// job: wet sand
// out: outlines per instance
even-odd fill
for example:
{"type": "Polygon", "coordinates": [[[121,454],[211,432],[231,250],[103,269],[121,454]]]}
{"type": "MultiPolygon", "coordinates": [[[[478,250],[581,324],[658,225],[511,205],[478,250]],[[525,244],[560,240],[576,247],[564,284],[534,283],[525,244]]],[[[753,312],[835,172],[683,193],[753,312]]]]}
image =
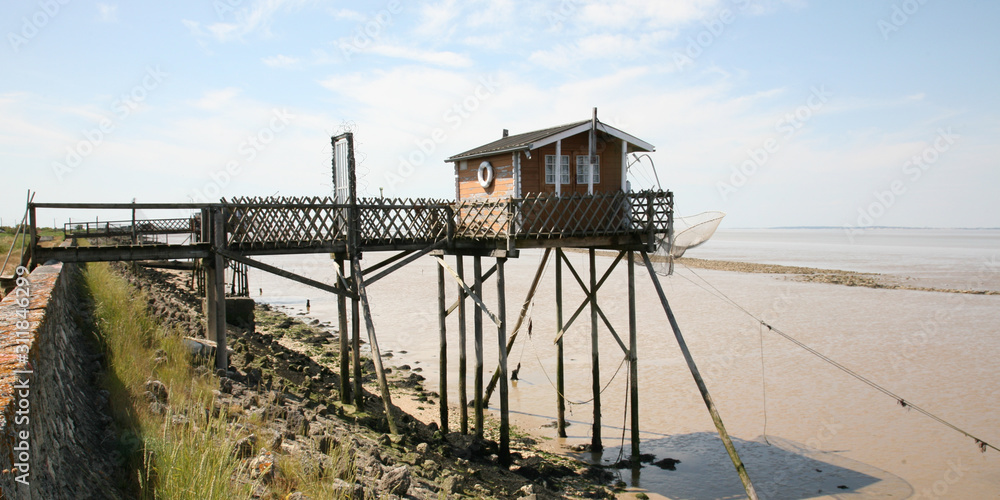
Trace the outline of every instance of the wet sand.
{"type": "MultiPolygon", "coordinates": [[[[810,273],[777,273],[771,265],[752,272],[695,267],[690,259],[670,277],[659,277],[696,361],[759,490],[767,498],[935,498],[996,498],[1000,487],[1000,458],[993,450],[983,454],[970,439],[910,410],[760,327],[758,322],[716,297],[716,289],[756,315],[834,359],[989,442],[1000,442],[1000,393],[994,385],[1000,377],[999,301],[996,296],[833,284],[793,279],[810,273]]],[[[640,414],[643,453],[680,460],[672,471],[648,464],[636,475],[622,470],[622,479],[651,498],[740,498],[740,486],[671,334],[649,278],[637,266],[640,414]]],[[[514,423],[560,449],[590,441],[592,404],[569,404],[570,438],[558,439],[550,425],[555,418],[555,350],[551,343],[555,329],[553,267],[550,263],[532,308],[533,336],[519,339],[510,357],[511,368],[521,363],[520,380],[510,389],[514,423]]],[[[369,288],[380,345],[395,354],[390,362],[422,368],[429,389],[437,390],[436,267],[432,259],[422,259],[369,288]]],[[[617,461],[625,417],[625,368],[613,378],[623,354],[605,327],[600,328],[600,353],[605,453],[586,457],[609,464],[617,461]]],[[[567,398],[580,403],[591,398],[589,322],[586,313],[566,334],[567,398]]],[[[293,304],[312,298],[312,317],[335,318],[335,300],[282,280],[258,277],[265,282],[265,299],[293,304]]],[[[507,264],[507,310],[513,322],[542,253],[525,251],[507,264]]],[[[603,310],[619,333],[627,332],[626,273],[621,266],[598,293],[603,310]]],[[[323,258],[284,261],[316,278],[332,277],[332,262],[323,258]]],[[[449,361],[450,397],[457,402],[457,325],[453,316],[448,324],[451,347],[449,361]]],[[[566,306],[571,312],[583,301],[583,294],[566,272],[566,306]]],[[[486,331],[486,374],[493,371],[497,357],[496,336],[486,331]]],[[[578,271],[586,271],[585,254],[568,254],[578,271]]],[[[487,304],[496,304],[496,287],[490,282],[484,295],[487,304]]],[[[613,260],[601,255],[596,262],[600,274],[613,260]]],[[[456,296],[454,284],[448,283],[448,303],[456,296]]]]}

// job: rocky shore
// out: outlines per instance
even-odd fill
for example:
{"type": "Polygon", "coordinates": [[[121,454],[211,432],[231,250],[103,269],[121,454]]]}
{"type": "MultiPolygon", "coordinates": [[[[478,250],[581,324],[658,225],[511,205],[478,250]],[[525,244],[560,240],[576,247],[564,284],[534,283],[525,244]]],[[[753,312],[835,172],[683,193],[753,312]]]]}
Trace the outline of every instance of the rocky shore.
{"type": "MultiPolygon", "coordinates": [[[[539,450],[533,438],[514,430],[511,444],[512,466],[502,466],[497,459],[497,423],[488,420],[484,440],[454,432],[443,434],[435,423],[418,415],[424,410],[435,415],[438,395],[423,388],[423,376],[407,367],[390,369],[390,384],[400,435],[390,435],[382,403],[375,389],[374,364],[370,359],[363,359],[365,395],[363,408],[339,403],[339,335],[330,325],[286,315],[265,305],[256,306],[253,323],[229,327],[230,371],[215,373],[200,367],[200,376],[218,378],[213,411],[231,416],[233,434],[245,436],[235,443],[233,453],[245,461],[245,473],[233,480],[255,483],[258,498],[275,498],[270,485],[283,481],[284,470],[308,471],[312,477],[335,477],[333,494],[347,498],[496,498],[613,498],[624,486],[613,472],[539,450]]],[[[191,291],[189,273],[118,267],[131,283],[147,293],[150,308],[158,316],[181,326],[193,336],[205,330],[200,318],[201,299],[191,291]]],[[[288,498],[311,498],[298,491],[288,498]]]]}
{"type": "Polygon", "coordinates": [[[1000,292],[991,290],[956,289],[913,286],[902,283],[897,279],[874,273],[862,273],[850,271],[823,269],[804,267],[701,259],[684,257],[676,260],[676,264],[693,268],[728,271],[733,272],[787,275],[798,281],[824,283],[873,288],[985,295],[998,295],[1000,292]]]}

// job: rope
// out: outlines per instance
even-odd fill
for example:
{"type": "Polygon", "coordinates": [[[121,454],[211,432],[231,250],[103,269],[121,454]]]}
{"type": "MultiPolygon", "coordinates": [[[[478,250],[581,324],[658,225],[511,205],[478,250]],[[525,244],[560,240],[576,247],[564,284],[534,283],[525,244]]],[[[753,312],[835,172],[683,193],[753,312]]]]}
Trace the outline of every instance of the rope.
{"type": "Polygon", "coordinates": [[[712,295],[725,301],[739,309],[769,330],[779,335],[787,340],[847,374],[895,400],[902,408],[912,409],[937,422],[949,428],[974,440],[980,451],[985,453],[986,449],[990,448],[996,451],[1000,451],[997,447],[985,441],[929,411],[907,400],[879,384],[843,365],[768,323],[747,310],[687,266],[682,264],[686,269],[703,281],[717,293],[712,292],[687,277],[680,275],[689,281],[712,295]]]}
{"type": "MultiPolygon", "coordinates": [[[[555,392],[567,402],[571,405],[583,405],[588,404],[594,401],[594,397],[588,400],[579,402],[573,401],[568,398],[564,394],[560,392],[545,369],[544,365],[541,361],[536,349],[531,338],[529,336],[529,342],[532,348],[532,352],[542,371],[548,381],[555,392]]],[[[599,395],[604,393],[617,376],[621,368],[628,359],[628,355],[624,355],[622,360],[611,379],[607,383],[599,392],[599,395]]]]}
{"type": "Polygon", "coordinates": [[[766,379],[765,368],[764,351],[763,326],[762,323],[759,329],[761,361],[761,371],[763,407],[763,437],[766,444],[770,445],[770,444],[767,438],[767,402],[766,379]]]}

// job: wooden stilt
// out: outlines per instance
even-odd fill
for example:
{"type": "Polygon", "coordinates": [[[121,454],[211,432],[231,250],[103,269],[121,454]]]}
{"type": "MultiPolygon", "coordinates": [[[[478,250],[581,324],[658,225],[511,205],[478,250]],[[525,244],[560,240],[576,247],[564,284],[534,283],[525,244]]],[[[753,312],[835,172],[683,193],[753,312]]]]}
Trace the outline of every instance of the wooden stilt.
{"type": "Polygon", "coordinates": [[[499,370],[500,376],[499,386],[500,400],[500,415],[501,421],[500,426],[499,455],[500,463],[507,466],[510,462],[509,404],[508,383],[508,358],[506,346],[506,313],[504,267],[507,258],[499,258],[497,262],[497,271],[498,315],[500,322],[498,329],[499,370]]]}
{"type": "Polygon", "coordinates": [[[591,300],[590,304],[591,320],[592,379],[593,403],[593,422],[591,450],[595,452],[603,450],[601,435],[601,398],[598,335],[598,316],[596,304],[597,279],[595,258],[596,252],[594,248],[589,248],[590,288],[591,300]]]}
{"type": "Polygon", "coordinates": [[[628,296],[629,318],[629,337],[630,393],[631,409],[630,413],[631,421],[631,455],[633,467],[639,467],[640,444],[639,429],[638,375],[637,358],[637,335],[635,289],[635,271],[634,252],[629,250],[628,255],[628,296]]]}
{"type": "MultiPolygon", "coordinates": [[[[459,301],[458,309],[459,337],[459,393],[460,415],[460,430],[463,435],[468,434],[468,403],[466,377],[467,365],[466,340],[466,321],[465,292],[461,285],[458,285],[459,301]]],[[[464,281],[464,257],[459,254],[456,258],[456,270],[460,279],[464,281]]]]}
{"type": "Polygon", "coordinates": [[[438,288],[438,309],[440,341],[439,364],[440,362],[439,379],[440,427],[442,434],[448,434],[448,401],[447,374],[448,370],[447,359],[446,311],[445,294],[445,283],[444,268],[441,266],[437,266],[438,288]]]}
{"type": "MultiPolygon", "coordinates": [[[[474,404],[475,436],[483,438],[484,415],[483,396],[483,309],[477,306],[474,310],[475,373],[474,388],[474,404]]],[[[481,257],[477,255],[473,257],[474,271],[474,286],[473,290],[477,297],[482,297],[482,272],[481,257]]]]}
{"type": "Polygon", "coordinates": [[[651,278],[681,351],[718,431],[720,437],[732,461],[743,484],[748,497],[752,500],[757,500],[757,496],[749,476],[735,448],[718,412],[682,335],[651,262],[646,252],[642,250],[641,254],[648,273],[651,278]]]}
{"type": "Polygon", "coordinates": [[[367,296],[360,265],[359,259],[355,254],[352,258],[352,267],[355,279],[355,285],[366,326],[375,367],[389,429],[392,434],[398,434],[392,411],[393,408],[379,348],[367,296]]]}
{"type": "MultiPolygon", "coordinates": [[[[355,404],[358,409],[362,408],[364,403],[363,400],[364,396],[362,384],[362,374],[360,348],[361,341],[360,336],[360,326],[361,318],[359,308],[360,303],[359,299],[351,299],[351,325],[352,345],[351,349],[352,355],[354,386],[353,394],[355,404]]],[[[352,267],[351,274],[351,278],[352,282],[357,283],[357,278],[352,267]]]]}
{"type": "MultiPolygon", "coordinates": [[[[228,370],[228,355],[226,345],[226,302],[224,274],[226,266],[224,257],[218,252],[213,252],[214,279],[208,286],[215,289],[215,312],[216,370],[228,370]]],[[[224,213],[222,208],[212,210],[213,226],[212,243],[213,249],[225,250],[226,244],[224,213]]]]}
{"type": "MultiPolygon", "coordinates": [[[[342,404],[349,404],[352,400],[351,396],[350,373],[350,356],[349,335],[347,321],[347,300],[345,295],[338,295],[338,321],[340,356],[340,399],[342,404]]],[[[345,276],[345,266],[343,257],[337,259],[338,276],[339,278],[345,276]]],[[[344,282],[338,279],[338,287],[344,288],[344,282]]]]}
{"type": "MultiPolygon", "coordinates": [[[[560,337],[557,343],[557,423],[558,435],[563,438],[567,437],[566,431],[565,406],[564,351],[563,339],[560,337]]],[[[557,331],[562,331],[563,327],[562,280],[562,250],[557,248],[555,279],[555,291],[557,331]]]]}
{"type": "MultiPolygon", "coordinates": [[[[540,281],[552,249],[546,248],[525,298],[517,320],[511,330],[511,334],[506,345],[506,354],[510,355],[515,341],[532,302],[535,292],[540,281]]],[[[488,405],[499,378],[499,367],[494,373],[486,389],[485,402],[488,405]]]]}

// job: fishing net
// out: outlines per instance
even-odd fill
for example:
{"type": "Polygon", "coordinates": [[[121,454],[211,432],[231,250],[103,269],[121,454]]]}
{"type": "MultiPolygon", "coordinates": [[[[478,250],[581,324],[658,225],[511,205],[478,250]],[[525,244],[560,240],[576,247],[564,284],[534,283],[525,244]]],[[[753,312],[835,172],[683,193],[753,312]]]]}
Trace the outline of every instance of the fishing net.
{"type": "Polygon", "coordinates": [[[658,274],[665,275],[673,274],[673,259],[681,257],[688,249],[696,247],[709,240],[716,230],[726,214],[718,211],[708,211],[696,215],[674,218],[673,227],[674,228],[672,241],[665,235],[659,239],[656,253],[657,267],[658,274]]]}

